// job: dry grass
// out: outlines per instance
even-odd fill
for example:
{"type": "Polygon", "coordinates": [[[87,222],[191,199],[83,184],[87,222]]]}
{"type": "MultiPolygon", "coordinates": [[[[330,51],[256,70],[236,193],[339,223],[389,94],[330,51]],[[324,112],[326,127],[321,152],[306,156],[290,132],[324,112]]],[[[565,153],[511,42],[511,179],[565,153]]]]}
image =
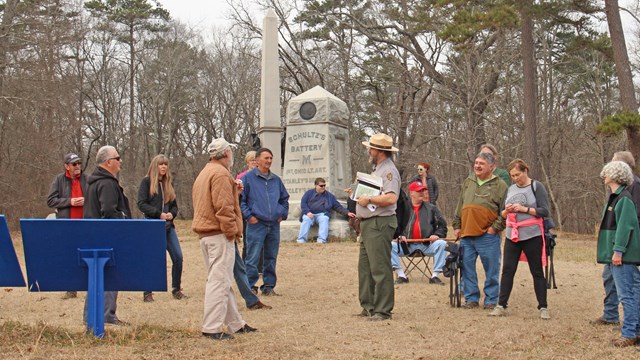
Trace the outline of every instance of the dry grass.
{"type": "Polygon", "coordinates": [[[198,242],[189,230],[189,222],[180,222],[179,227],[185,259],[183,286],[190,299],[174,301],[168,293],[157,293],[155,303],[142,303],[142,293],[124,292],[120,294],[118,315],[133,325],[126,327],[107,327],[106,339],[97,340],[85,333],[80,319],[84,298],[61,300],[61,293],[28,293],[25,288],[0,289],[0,350],[6,358],[49,359],[69,359],[95,357],[106,359],[224,358],[233,359],[457,359],[601,359],[639,358],[636,349],[614,349],[608,346],[609,340],[619,335],[609,328],[590,325],[588,321],[600,314],[603,293],[600,277],[601,267],[595,264],[595,243],[592,236],[559,235],[556,257],[558,289],[548,291],[552,320],[545,322],[538,319],[530,276],[525,266],[518,272],[510,304],[510,315],[505,318],[488,318],[487,311],[454,309],[448,306],[448,287],[429,286],[424,279],[412,279],[411,283],[396,287],[396,302],[393,321],[374,323],[352,316],[360,311],[357,298],[357,261],[358,245],[354,243],[332,243],[327,245],[282,243],[278,267],[279,280],[277,290],[282,296],[262,299],[274,310],[247,311],[241,301],[241,312],[248,324],[260,328],[258,333],[238,336],[232,341],[219,343],[200,337],[200,331],[205,275],[198,242]]]}

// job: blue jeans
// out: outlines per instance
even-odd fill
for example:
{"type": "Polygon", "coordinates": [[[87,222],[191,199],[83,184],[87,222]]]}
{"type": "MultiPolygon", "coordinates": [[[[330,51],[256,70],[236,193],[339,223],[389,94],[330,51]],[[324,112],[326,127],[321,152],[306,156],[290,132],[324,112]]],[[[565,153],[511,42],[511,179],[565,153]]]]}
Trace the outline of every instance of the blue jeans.
{"type": "Polygon", "coordinates": [[[501,239],[499,234],[492,234],[486,233],[480,236],[468,236],[461,239],[461,245],[463,249],[463,260],[462,277],[464,285],[464,296],[466,302],[479,302],[480,294],[476,269],[476,263],[479,255],[486,277],[484,285],[485,305],[494,305],[498,302],[499,290],[500,260],[501,252],[500,245],[501,239]]]}
{"type": "Polygon", "coordinates": [[[255,287],[259,277],[257,269],[261,254],[264,254],[263,283],[261,287],[263,292],[270,292],[276,285],[277,278],[276,275],[276,262],[279,249],[280,237],[280,223],[267,223],[259,222],[255,224],[247,224],[247,256],[245,260],[246,267],[249,284],[251,287],[255,287]]]}
{"type": "Polygon", "coordinates": [[[242,297],[245,301],[246,306],[250,307],[256,304],[260,300],[251,290],[246,273],[245,264],[241,257],[239,252],[237,243],[235,243],[235,261],[233,271],[234,278],[237,285],[239,291],[242,297]]]}
{"type": "Polygon", "coordinates": [[[621,331],[624,338],[635,338],[640,336],[640,271],[636,265],[628,264],[623,264],[619,266],[611,266],[610,270],[613,276],[617,291],[617,294],[623,307],[624,318],[621,331]]]}
{"type": "Polygon", "coordinates": [[[183,256],[179,241],[176,230],[173,226],[167,234],[167,250],[171,259],[172,263],[172,290],[177,291],[181,289],[181,278],[183,267],[183,256]]]}
{"type": "MultiPolygon", "coordinates": [[[[177,234],[176,229],[172,227],[169,231],[166,232],[167,250],[171,259],[172,263],[172,293],[177,291],[181,289],[181,277],[183,269],[183,257],[182,252],[177,234]]],[[[143,292],[146,294],[153,293],[151,292],[143,292]]]]}
{"type": "MultiPolygon", "coordinates": [[[[445,254],[446,240],[436,240],[430,243],[409,243],[408,248],[410,253],[419,250],[426,256],[433,257],[434,259],[433,272],[435,276],[437,272],[441,274],[446,258],[445,254]]],[[[409,255],[403,252],[401,245],[399,249],[398,243],[392,243],[391,260],[393,269],[399,269],[401,266],[399,257],[409,255]]]]}
{"type": "Polygon", "coordinates": [[[615,282],[610,268],[614,265],[608,264],[604,265],[602,276],[605,293],[603,315],[603,319],[608,322],[612,322],[614,323],[619,322],[619,301],[616,288],[615,282]]]}
{"type": "Polygon", "coordinates": [[[326,243],[328,235],[329,227],[329,217],[323,213],[314,214],[313,219],[306,215],[302,215],[302,222],[299,233],[297,241],[299,243],[303,243],[307,242],[308,234],[309,231],[312,226],[317,223],[319,227],[318,234],[317,243],[326,243]]]}

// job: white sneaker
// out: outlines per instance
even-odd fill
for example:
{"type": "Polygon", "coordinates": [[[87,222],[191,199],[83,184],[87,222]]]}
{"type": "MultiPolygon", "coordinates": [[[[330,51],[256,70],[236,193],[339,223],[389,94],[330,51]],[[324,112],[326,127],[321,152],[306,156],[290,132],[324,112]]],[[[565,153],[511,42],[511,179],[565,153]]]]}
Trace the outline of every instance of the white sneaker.
{"type": "Polygon", "coordinates": [[[507,315],[507,311],[504,307],[500,305],[496,305],[492,311],[487,315],[490,316],[494,316],[496,317],[505,316],[507,315]]]}
{"type": "Polygon", "coordinates": [[[547,308],[541,308],[540,311],[540,318],[544,320],[548,320],[551,319],[549,312],[547,308]]]}

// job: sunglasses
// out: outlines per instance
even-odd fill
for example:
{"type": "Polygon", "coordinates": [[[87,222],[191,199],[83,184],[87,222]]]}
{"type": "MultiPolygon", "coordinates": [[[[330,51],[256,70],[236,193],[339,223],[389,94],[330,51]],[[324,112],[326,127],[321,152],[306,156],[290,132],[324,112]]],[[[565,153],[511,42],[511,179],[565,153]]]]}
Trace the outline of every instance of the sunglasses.
{"type": "Polygon", "coordinates": [[[81,162],[77,162],[73,163],[69,163],[70,166],[77,166],[81,165],[81,162]]]}
{"type": "Polygon", "coordinates": [[[426,170],[423,168],[418,168],[417,170],[420,172],[426,170]]]}
{"type": "Polygon", "coordinates": [[[318,184],[320,185],[316,185],[323,188],[326,187],[326,184],[320,184],[322,185],[318,184]]]}
{"type": "Polygon", "coordinates": [[[111,158],[107,159],[109,160],[112,160],[121,161],[121,157],[119,156],[111,158]]]}

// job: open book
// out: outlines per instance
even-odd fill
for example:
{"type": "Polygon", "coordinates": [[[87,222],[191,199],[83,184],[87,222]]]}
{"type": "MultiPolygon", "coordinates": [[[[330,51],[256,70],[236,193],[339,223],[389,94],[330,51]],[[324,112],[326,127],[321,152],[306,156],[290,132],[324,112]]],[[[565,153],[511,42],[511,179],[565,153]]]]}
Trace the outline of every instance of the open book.
{"type": "MultiPolygon", "coordinates": [[[[377,176],[364,173],[358,172],[356,178],[357,182],[355,191],[352,192],[352,199],[355,200],[362,195],[367,196],[376,196],[382,193],[383,183],[382,178],[377,176]]],[[[375,211],[377,205],[369,204],[368,203],[367,208],[371,211],[375,211]]]]}

